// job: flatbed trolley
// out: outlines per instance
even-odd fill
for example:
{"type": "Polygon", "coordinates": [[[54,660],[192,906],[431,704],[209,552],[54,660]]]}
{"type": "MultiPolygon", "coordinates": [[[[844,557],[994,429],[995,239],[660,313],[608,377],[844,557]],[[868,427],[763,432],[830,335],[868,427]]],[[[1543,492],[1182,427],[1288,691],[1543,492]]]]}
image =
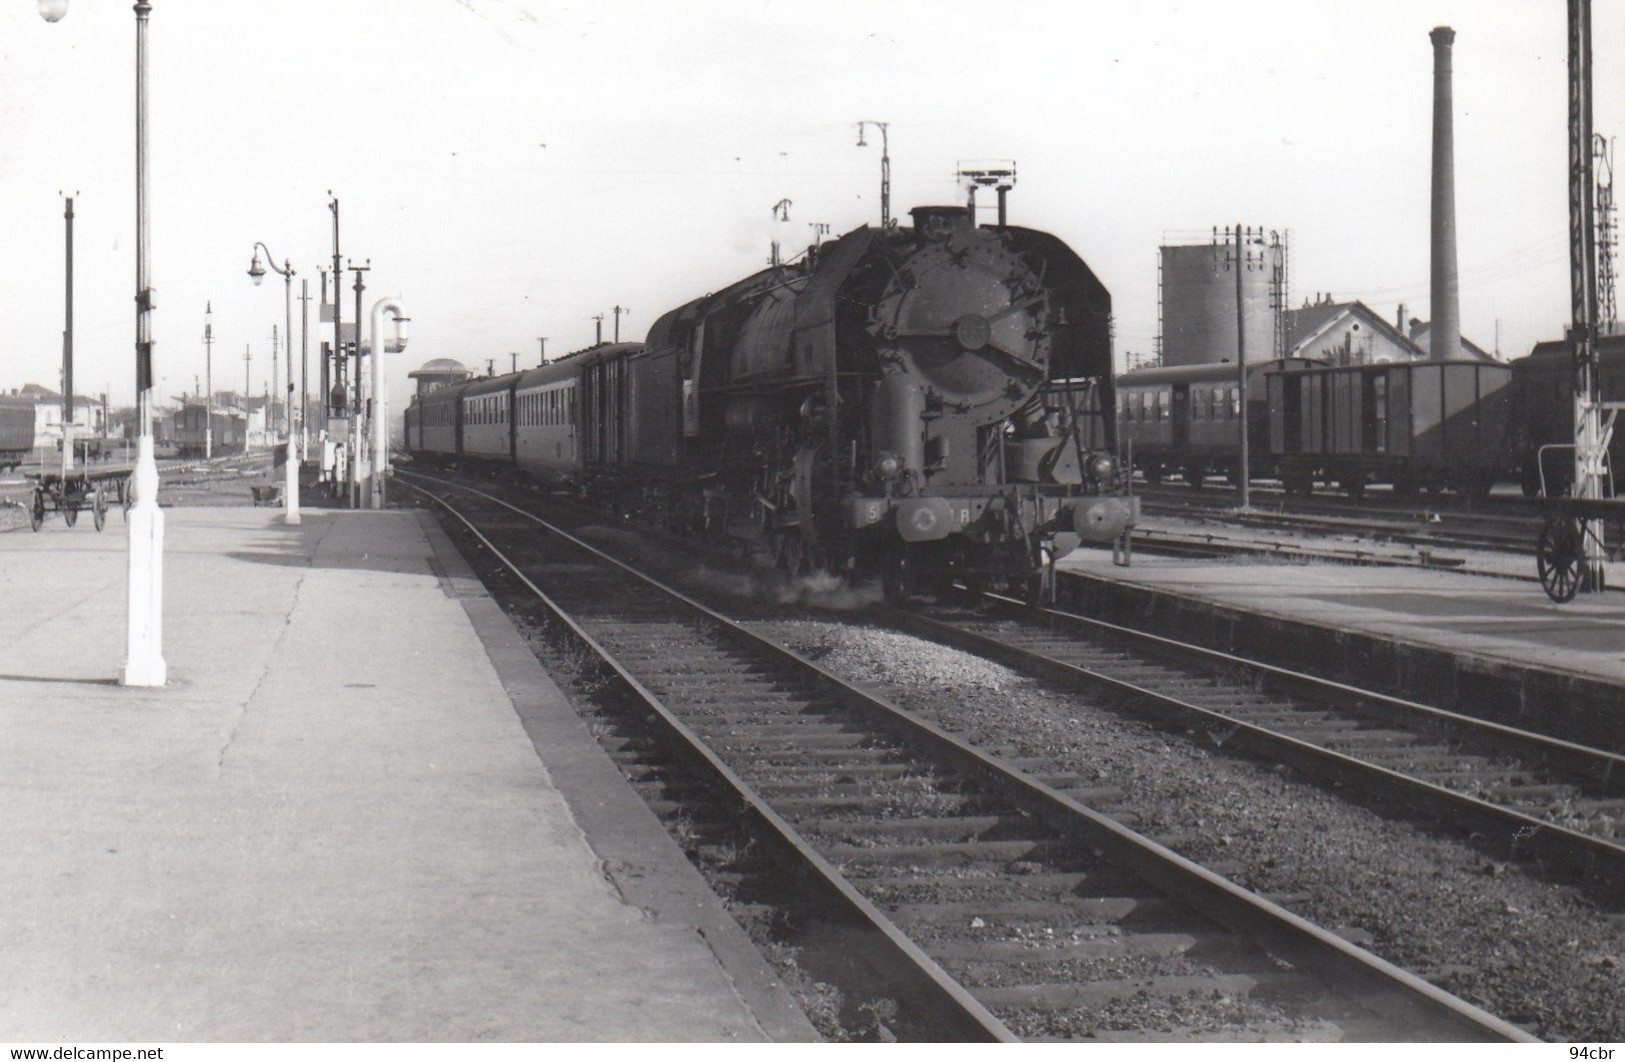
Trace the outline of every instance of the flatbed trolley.
{"type": "Polygon", "coordinates": [[[1585,553],[1587,540],[1609,542],[1604,552],[1608,561],[1620,560],[1620,543],[1625,536],[1625,498],[1604,498],[1600,499],[1557,497],[1541,499],[1544,520],[1537,548],[1537,571],[1542,587],[1554,602],[1565,603],[1573,599],[1582,587],[1585,571],[1585,553]]]}
{"type": "Polygon", "coordinates": [[[75,527],[80,510],[90,509],[95,527],[99,532],[104,526],[111,495],[126,513],[131,503],[128,470],[82,472],[29,474],[25,477],[33,482],[33,498],[29,507],[31,528],[37,532],[41,527],[48,512],[61,512],[68,527],[75,527]]]}
{"type": "Polygon", "coordinates": [[[1587,543],[1602,544],[1605,561],[1619,561],[1625,534],[1625,499],[1615,494],[1611,467],[1607,463],[1608,446],[1621,403],[1604,403],[1609,415],[1604,426],[1602,445],[1605,478],[1602,483],[1604,498],[1548,496],[1545,472],[1547,451],[1575,450],[1573,444],[1546,444],[1536,453],[1541,486],[1539,501],[1544,517],[1536,552],[1537,575],[1544,590],[1555,603],[1568,603],[1583,589],[1600,591],[1606,588],[1605,570],[1599,568],[1596,585],[1587,587],[1587,543]]]}

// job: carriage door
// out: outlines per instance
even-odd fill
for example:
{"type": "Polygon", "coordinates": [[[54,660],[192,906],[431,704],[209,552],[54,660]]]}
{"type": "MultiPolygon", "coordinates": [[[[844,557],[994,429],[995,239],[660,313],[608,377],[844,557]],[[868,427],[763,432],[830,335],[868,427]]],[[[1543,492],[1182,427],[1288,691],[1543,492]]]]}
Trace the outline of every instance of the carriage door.
{"type": "Polygon", "coordinates": [[[1278,428],[1272,423],[1272,451],[1278,455],[1300,453],[1303,448],[1302,377],[1296,375],[1272,374],[1269,378],[1272,420],[1279,417],[1278,428]]]}
{"type": "Polygon", "coordinates": [[[1385,371],[1362,373],[1363,403],[1362,443],[1361,452],[1368,455],[1385,453],[1387,449],[1388,431],[1388,409],[1387,376],[1385,371]]]}
{"type": "Polygon", "coordinates": [[[1172,433],[1172,445],[1176,450],[1185,448],[1189,443],[1190,415],[1190,390],[1188,384],[1175,384],[1172,391],[1171,427],[1172,433]]]}

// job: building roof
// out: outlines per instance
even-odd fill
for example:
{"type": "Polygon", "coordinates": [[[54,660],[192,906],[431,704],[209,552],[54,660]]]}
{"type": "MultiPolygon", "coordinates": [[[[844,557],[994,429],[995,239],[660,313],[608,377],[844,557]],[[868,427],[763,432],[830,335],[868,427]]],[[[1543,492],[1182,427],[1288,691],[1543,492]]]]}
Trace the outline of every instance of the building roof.
{"type": "MultiPolygon", "coordinates": [[[[16,397],[37,403],[55,403],[60,402],[62,397],[61,393],[35,383],[28,383],[13,392],[16,397]]],[[[76,405],[100,405],[102,400],[98,397],[94,398],[80,394],[74,399],[76,405]]]]}
{"type": "MultiPolygon", "coordinates": [[[[1410,323],[1409,338],[1426,356],[1430,351],[1430,342],[1431,322],[1426,322],[1413,318],[1410,323]]],[[[1463,354],[1478,360],[1494,363],[1498,360],[1490,353],[1485,351],[1462,334],[1460,341],[1463,354]]]]}
{"type": "Polygon", "coordinates": [[[1359,300],[1347,302],[1320,302],[1287,312],[1288,352],[1294,353],[1332,330],[1338,322],[1349,317],[1357,317],[1368,328],[1407,352],[1413,359],[1423,357],[1426,352],[1380,315],[1359,300]]]}

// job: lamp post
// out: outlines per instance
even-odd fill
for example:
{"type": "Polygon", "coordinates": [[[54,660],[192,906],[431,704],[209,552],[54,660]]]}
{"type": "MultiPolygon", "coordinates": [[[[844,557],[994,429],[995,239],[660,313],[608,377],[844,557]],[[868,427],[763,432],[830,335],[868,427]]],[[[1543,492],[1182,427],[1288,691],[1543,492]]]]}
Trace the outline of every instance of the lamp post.
{"type": "Polygon", "coordinates": [[[890,209],[890,170],[888,129],[889,123],[875,120],[860,120],[857,124],[859,136],[856,147],[867,147],[864,137],[865,126],[872,125],[879,129],[882,137],[881,182],[881,223],[883,231],[891,226],[890,209]]]}
{"type": "MultiPolygon", "coordinates": [[[[167,667],[162,654],[162,596],[164,515],[157,505],[158,476],[153,443],[152,345],[151,314],[153,303],[150,274],[147,132],[148,121],[146,63],[147,28],[152,5],[148,0],[138,0],[133,7],[136,19],[136,355],[135,363],[137,416],[140,429],[136,463],[131,482],[133,504],[128,514],[129,544],[127,590],[127,653],[120,680],[125,686],[162,687],[167,680],[167,667]]],[[[38,11],[47,22],[59,21],[67,12],[68,0],[39,0],[38,11]]]]}
{"type": "MultiPolygon", "coordinates": [[[[298,462],[292,425],[293,393],[294,389],[291,356],[291,281],[296,272],[286,259],[281,267],[277,266],[269,250],[263,242],[256,241],[252,261],[247,273],[257,287],[262,282],[267,269],[260,262],[259,251],[264,250],[271,269],[283,277],[285,282],[285,315],[284,344],[288,369],[288,383],[285,410],[288,426],[286,445],[285,476],[285,524],[296,525],[301,522],[298,492],[298,462]]],[[[267,425],[274,432],[274,424],[267,425]]],[[[273,366],[276,353],[273,348],[273,366]]],[[[267,408],[268,421],[271,410],[267,408]]]]}
{"type": "Polygon", "coordinates": [[[389,467],[388,452],[387,392],[384,379],[383,354],[387,351],[393,353],[404,350],[407,339],[405,324],[408,320],[400,302],[394,298],[387,297],[376,300],[371,311],[371,336],[373,409],[372,414],[372,462],[370,472],[370,508],[382,509],[385,501],[385,474],[389,467]],[[394,342],[386,342],[382,335],[384,317],[387,312],[396,323],[394,342]]]}

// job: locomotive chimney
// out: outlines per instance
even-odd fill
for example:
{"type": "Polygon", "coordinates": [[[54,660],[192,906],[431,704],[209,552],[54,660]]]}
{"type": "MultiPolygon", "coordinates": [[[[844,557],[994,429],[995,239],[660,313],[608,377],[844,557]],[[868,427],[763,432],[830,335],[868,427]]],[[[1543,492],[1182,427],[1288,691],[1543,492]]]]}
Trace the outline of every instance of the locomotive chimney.
{"type": "Polygon", "coordinates": [[[1429,337],[1429,360],[1435,362],[1459,360],[1461,353],[1453,153],[1452,47],[1455,34],[1452,28],[1440,26],[1429,33],[1434,49],[1434,87],[1431,219],[1431,277],[1430,292],[1432,320],[1429,337]]]}

